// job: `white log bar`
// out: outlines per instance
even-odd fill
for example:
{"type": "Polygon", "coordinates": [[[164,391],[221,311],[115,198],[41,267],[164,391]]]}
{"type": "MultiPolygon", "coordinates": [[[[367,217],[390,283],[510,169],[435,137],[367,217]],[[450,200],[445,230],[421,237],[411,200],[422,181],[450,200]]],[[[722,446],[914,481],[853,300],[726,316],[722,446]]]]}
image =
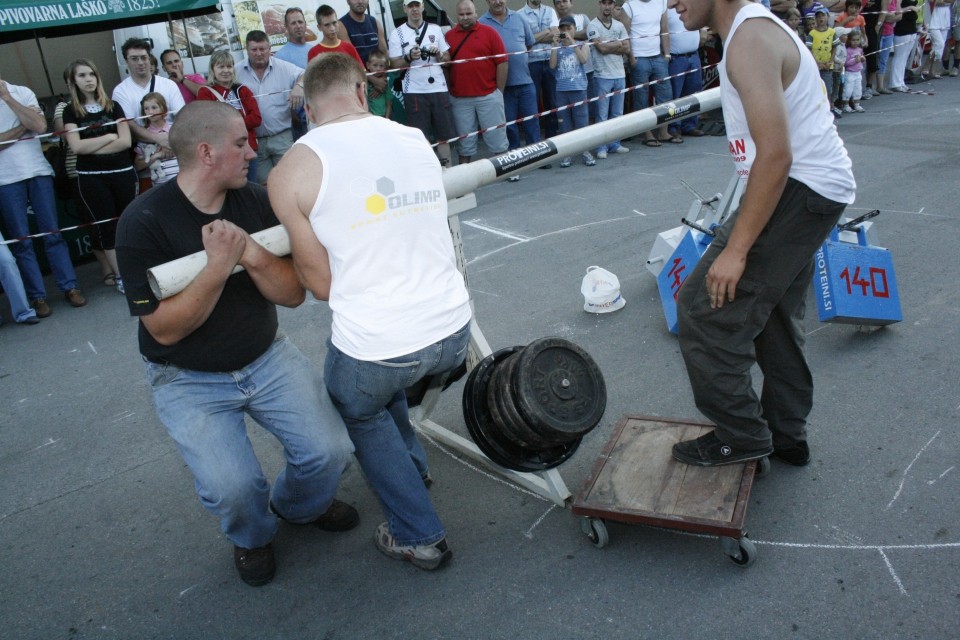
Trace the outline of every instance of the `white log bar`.
{"type": "MultiPolygon", "coordinates": [[[[442,172],[447,198],[451,200],[468,194],[480,187],[528,171],[566,156],[571,156],[590,150],[608,141],[626,138],[651,130],[663,124],[720,108],[720,88],[715,88],[573,131],[493,157],[454,167],[442,172]]],[[[206,254],[202,251],[155,267],[146,272],[153,294],[160,300],[179,294],[206,266],[206,254]]],[[[290,255],[290,245],[285,229],[281,225],[253,234],[252,238],[276,256],[290,255]]],[[[240,271],[243,267],[237,266],[234,272],[240,271]]]]}

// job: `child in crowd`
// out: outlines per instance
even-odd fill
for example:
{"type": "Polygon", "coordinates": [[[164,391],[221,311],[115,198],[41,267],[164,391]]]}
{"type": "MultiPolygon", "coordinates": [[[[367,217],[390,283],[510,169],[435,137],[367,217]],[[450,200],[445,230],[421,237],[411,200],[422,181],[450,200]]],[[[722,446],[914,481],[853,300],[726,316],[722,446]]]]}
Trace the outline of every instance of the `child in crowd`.
{"type": "Polygon", "coordinates": [[[807,34],[805,30],[802,27],[802,18],[799,9],[792,7],[785,12],[785,22],[798,36],[801,40],[805,42],[807,34]]]}
{"type": "MultiPolygon", "coordinates": [[[[141,177],[141,193],[151,185],[159,185],[175,177],[179,172],[178,160],[169,152],[163,151],[160,145],[141,141],[137,143],[135,150],[134,165],[141,177]],[[148,186],[143,179],[148,176],[149,182],[148,186]]],[[[146,93],[141,102],[141,111],[143,115],[148,117],[145,123],[147,130],[153,133],[164,133],[169,134],[170,126],[166,121],[167,104],[163,95],[157,92],[146,93]]]]}
{"type": "Polygon", "coordinates": [[[864,17],[861,13],[862,5],[860,0],[846,0],[845,5],[845,11],[839,14],[836,18],[834,24],[835,27],[841,27],[859,30],[862,39],[866,37],[866,22],[864,17]]]}
{"type": "MultiPolygon", "coordinates": [[[[806,43],[811,50],[817,63],[821,78],[825,86],[827,96],[833,96],[833,59],[834,51],[839,42],[834,29],[828,26],[829,12],[822,6],[815,14],[815,27],[808,35],[806,43]]],[[[841,117],[841,111],[831,104],[832,111],[836,117],[841,117]]]]}
{"type": "MultiPolygon", "coordinates": [[[[553,37],[553,47],[550,53],[549,66],[556,78],[556,104],[562,106],[586,100],[587,80],[584,66],[590,54],[588,43],[575,41],[574,36],[577,27],[573,16],[565,16],[559,23],[559,33],[553,37]]],[[[563,133],[586,126],[588,122],[588,112],[586,104],[581,104],[575,107],[571,107],[560,113],[559,131],[563,133]]],[[[593,166],[597,163],[592,154],[588,151],[583,153],[584,165],[593,166]]],[[[559,165],[564,168],[571,166],[573,160],[566,156],[559,165]]]]}
{"type": "Polygon", "coordinates": [[[834,28],[839,44],[834,48],[833,57],[833,72],[832,76],[833,86],[833,91],[830,97],[832,107],[842,109],[845,103],[842,98],[842,93],[845,77],[846,47],[848,35],[852,30],[848,28],[840,27],[834,28]]]}
{"type": "MultiPolygon", "coordinates": [[[[390,82],[387,80],[385,91],[381,92],[376,89],[371,82],[367,84],[367,96],[369,111],[373,114],[390,119],[392,114],[392,102],[389,94],[390,82]]],[[[387,59],[384,53],[378,50],[370,51],[367,59],[366,68],[369,73],[375,77],[380,78],[387,78],[387,59]]]]}
{"type": "Polygon", "coordinates": [[[853,112],[863,113],[865,109],[859,104],[862,96],[862,73],[866,60],[862,47],[862,38],[859,31],[855,30],[850,32],[847,38],[843,96],[845,103],[843,111],[848,113],[853,112]]]}

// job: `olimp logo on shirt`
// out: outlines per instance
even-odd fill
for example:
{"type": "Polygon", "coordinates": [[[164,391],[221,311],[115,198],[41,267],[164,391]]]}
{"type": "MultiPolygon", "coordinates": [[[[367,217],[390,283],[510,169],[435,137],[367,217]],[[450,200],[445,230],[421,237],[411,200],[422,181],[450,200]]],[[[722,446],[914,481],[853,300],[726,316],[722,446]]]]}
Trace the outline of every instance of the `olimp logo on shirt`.
{"type": "Polygon", "coordinates": [[[356,178],[351,185],[353,193],[363,198],[366,211],[376,217],[386,212],[395,212],[399,214],[416,213],[436,209],[438,203],[442,201],[443,195],[441,189],[407,191],[397,190],[393,179],[382,177],[375,181],[365,178],[356,178]]]}

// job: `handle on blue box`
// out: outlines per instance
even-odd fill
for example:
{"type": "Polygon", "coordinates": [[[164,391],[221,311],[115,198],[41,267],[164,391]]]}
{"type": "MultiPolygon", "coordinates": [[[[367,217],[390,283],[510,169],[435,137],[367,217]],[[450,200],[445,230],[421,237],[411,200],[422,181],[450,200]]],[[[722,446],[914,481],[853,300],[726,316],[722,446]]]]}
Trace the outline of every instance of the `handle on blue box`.
{"type": "Polygon", "coordinates": [[[845,231],[852,230],[863,222],[879,215],[881,211],[877,210],[872,210],[856,218],[852,219],[845,223],[837,225],[837,228],[841,231],[845,231]]]}

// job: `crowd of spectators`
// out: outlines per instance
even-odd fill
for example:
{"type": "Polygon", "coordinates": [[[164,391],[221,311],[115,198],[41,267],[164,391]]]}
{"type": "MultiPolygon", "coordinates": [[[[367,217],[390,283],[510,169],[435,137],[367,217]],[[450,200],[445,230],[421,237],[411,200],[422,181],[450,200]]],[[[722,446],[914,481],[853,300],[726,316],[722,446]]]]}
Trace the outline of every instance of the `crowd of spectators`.
{"type": "MultiPolygon", "coordinates": [[[[242,113],[256,157],[247,169],[250,178],[265,185],[272,168],[310,126],[303,105],[302,76],[310,60],[323,53],[340,52],[355,58],[367,74],[367,103],[371,113],[418,128],[430,139],[443,167],[470,162],[479,152],[481,139],[488,154],[498,154],[566,131],[702,91],[706,50],[718,41],[711,33],[687,31],[665,0],[598,0],[591,17],[575,11],[574,0],[527,0],[519,10],[509,10],[506,0],[487,0],[482,16],[472,0],[458,1],[454,27],[443,28],[424,19],[422,0],[402,0],[406,21],[389,31],[369,13],[368,0],[349,0],[349,11],[339,18],[331,7],[323,4],[315,14],[323,39],[317,44],[306,41],[307,22],[302,9],[288,8],[284,17],[288,42],[273,54],[266,32],[253,30],[245,36],[245,56],[239,61],[227,50],[212,54],[207,75],[186,74],[179,52],[170,48],[155,57],[148,40],[130,39],[121,48],[129,75],[108,94],[92,61],[78,58],[64,73],[69,97],[55,107],[54,128],[64,134],[68,190],[90,230],[91,248],[100,265],[104,285],[124,289],[113,249],[114,220],[136,194],[176,176],[177,163],[168,141],[169,128],[178,110],[195,99],[224,101],[242,113]]],[[[959,75],[960,23],[956,0],[762,0],[808,47],[817,60],[835,117],[865,111],[861,103],[876,96],[909,91],[908,82],[959,75]]],[[[57,230],[51,168],[43,161],[35,135],[45,131],[36,97],[28,88],[1,83],[0,142],[25,138],[22,143],[0,145],[0,206],[7,236],[27,236],[26,208],[31,205],[44,232],[57,230]]],[[[31,324],[51,313],[30,240],[1,245],[5,292],[18,291],[14,276],[20,274],[26,302],[13,311],[16,321],[31,324]],[[18,270],[8,268],[15,257],[18,270]]],[[[62,236],[44,236],[49,263],[69,304],[84,305],[62,236]]],[[[685,136],[704,136],[696,115],[644,133],[640,143],[649,147],[682,143],[685,136]]],[[[618,140],[582,154],[585,166],[630,150],[618,140]]]]}

